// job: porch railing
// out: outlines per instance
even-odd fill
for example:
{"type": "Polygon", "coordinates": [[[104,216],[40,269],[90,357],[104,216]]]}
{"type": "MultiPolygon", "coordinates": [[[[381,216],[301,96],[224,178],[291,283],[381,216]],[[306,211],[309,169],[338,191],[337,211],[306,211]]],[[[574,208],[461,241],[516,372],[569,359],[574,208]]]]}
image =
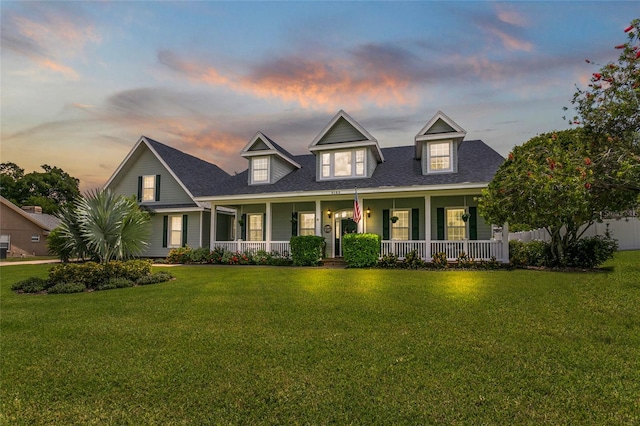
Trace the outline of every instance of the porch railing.
{"type": "Polygon", "coordinates": [[[254,254],[261,250],[273,253],[276,253],[282,256],[289,256],[290,250],[289,241],[273,241],[269,242],[263,241],[216,241],[212,244],[213,248],[219,247],[228,251],[244,253],[247,252],[254,254]]]}
{"type": "Polygon", "coordinates": [[[469,257],[478,260],[489,260],[493,258],[500,260],[502,259],[502,241],[472,241],[468,240],[460,241],[404,241],[386,240],[382,242],[381,251],[381,255],[390,254],[395,254],[401,259],[405,257],[407,253],[416,250],[420,258],[429,261],[434,253],[442,252],[447,255],[447,259],[452,261],[457,259],[462,252],[466,253],[469,257]]]}
{"type": "MultiPolygon", "coordinates": [[[[475,260],[488,260],[492,258],[503,260],[502,242],[491,240],[472,241],[468,240],[460,241],[432,241],[408,240],[404,241],[394,240],[386,240],[381,242],[381,255],[394,254],[403,260],[410,251],[416,250],[420,258],[430,262],[433,253],[445,252],[448,260],[453,261],[463,252],[475,260]]],[[[278,254],[284,256],[290,256],[290,246],[289,241],[217,241],[212,244],[213,248],[220,247],[226,250],[236,252],[249,252],[253,254],[260,250],[278,254]]]]}

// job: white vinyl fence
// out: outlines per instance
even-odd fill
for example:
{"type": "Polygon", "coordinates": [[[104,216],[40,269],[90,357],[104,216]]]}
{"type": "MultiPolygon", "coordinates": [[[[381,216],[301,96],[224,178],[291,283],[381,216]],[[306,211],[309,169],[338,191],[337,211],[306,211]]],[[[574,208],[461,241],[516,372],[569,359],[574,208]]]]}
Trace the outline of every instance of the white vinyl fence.
{"type": "MultiPolygon", "coordinates": [[[[595,223],[582,235],[585,237],[600,235],[604,235],[608,231],[612,238],[618,240],[619,250],[640,250],[640,217],[630,217],[618,219],[607,219],[600,223],[595,223]]],[[[509,233],[509,240],[519,240],[525,242],[536,240],[550,241],[550,237],[544,228],[532,231],[509,233]]]]}

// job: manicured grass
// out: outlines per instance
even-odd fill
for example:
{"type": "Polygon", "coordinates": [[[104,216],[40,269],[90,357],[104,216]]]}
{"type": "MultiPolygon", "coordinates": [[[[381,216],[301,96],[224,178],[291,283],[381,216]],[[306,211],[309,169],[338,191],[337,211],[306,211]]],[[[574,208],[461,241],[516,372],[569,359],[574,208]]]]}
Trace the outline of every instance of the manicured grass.
{"type": "Polygon", "coordinates": [[[178,280],[150,286],[71,295],[15,295],[8,287],[17,280],[34,275],[45,277],[48,265],[2,267],[1,312],[0,423],[7,424],[371,424],[639,424],[640,420],[640,252],[619,253],[608,272],[580,273],[525,271],[463,271],[347,270],[300,268],[188,266],[170,269],[178,280]]]}

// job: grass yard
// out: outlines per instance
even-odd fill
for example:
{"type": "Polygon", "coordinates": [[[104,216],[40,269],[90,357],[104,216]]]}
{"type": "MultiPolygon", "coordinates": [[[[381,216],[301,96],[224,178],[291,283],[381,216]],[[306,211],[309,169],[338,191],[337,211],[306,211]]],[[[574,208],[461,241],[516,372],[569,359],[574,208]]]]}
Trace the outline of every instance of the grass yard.
{"type": "Polygon", "coordinates": [[[640,252],[619,252],[609,272],[587,273],[524,271],[458,271],[350,270],[298,268],[182,266],[170,269],[178,280],[156,285],[73,295],[15,295],[8,287],[27,276],[46,276],[48,265],[2,267],[1,273],[0,424],[111,424],[115,425],[244,424],[640,424],[640,252]]]}

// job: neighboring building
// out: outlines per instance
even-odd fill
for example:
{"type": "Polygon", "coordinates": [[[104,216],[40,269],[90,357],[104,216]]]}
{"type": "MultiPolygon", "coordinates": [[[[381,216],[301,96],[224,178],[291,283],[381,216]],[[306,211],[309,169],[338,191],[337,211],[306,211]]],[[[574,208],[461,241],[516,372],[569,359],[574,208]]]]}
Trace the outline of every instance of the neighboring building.
{"type": "Polygon", "coordinates": [[[152,213],[151,225],[152,233],[149,245],[143,256],[154,257],[165,257],[171,248],[187,245],[191,247],[208,247],[210,242],[211,211],[208,204],[193,200],[197,196],[203,196],[213,192],[213,187],[231,177],[217,166],[146,137],[142,136],[104,186],[123,196],[136,196],[140,205],[152,213]]]}
{"type": "Polygon", "coordinates": [[[59,225],[60,221],[57,217],[47,214],[42,214],[42,208],[37,206],[32,206],[20,208],[5,198],[0,195],[0,250],[8,257],[41,256],[48,254],[48,248],[46,242],[49,232],[59,225]]]}
{"type": "Polygon", "coordinates": [[[292,155],[263,133],[256,132],[239,154],[247,160],[248,170],[231,177],[215,166],[145,137],[141,138],[105,186],[123,195],[136,195],[140,203],[155,213],[153,220],[154,233],[147,256],[165,256],[170,248],[187,244],[191,247],[223,247],[230,250],[259,250],[289,252],[289,239],[295,235],[320,235],[326,239],[326,257],[340,257],[342,253],[342,235],[358,231],[382,235],[382,254],[394,253],[401,257],[416,249],[422,258],[429,260],[434,252],[444,252],[454,260],[462,250],[475,259],[507,258],[502,242],[492,240],[492,225],[478,216],[476,198],[488,184],[504,160],[499,154],[480,140],[464,141],[467,132],[442,112],[438,112],[417,134],[410,145],[382,148],[372,135],[344,111],[339,111],[309,145],[309,154],[292,155]],[[354,206],[356,187],[361,219],[354,221],[354,206]]]}

